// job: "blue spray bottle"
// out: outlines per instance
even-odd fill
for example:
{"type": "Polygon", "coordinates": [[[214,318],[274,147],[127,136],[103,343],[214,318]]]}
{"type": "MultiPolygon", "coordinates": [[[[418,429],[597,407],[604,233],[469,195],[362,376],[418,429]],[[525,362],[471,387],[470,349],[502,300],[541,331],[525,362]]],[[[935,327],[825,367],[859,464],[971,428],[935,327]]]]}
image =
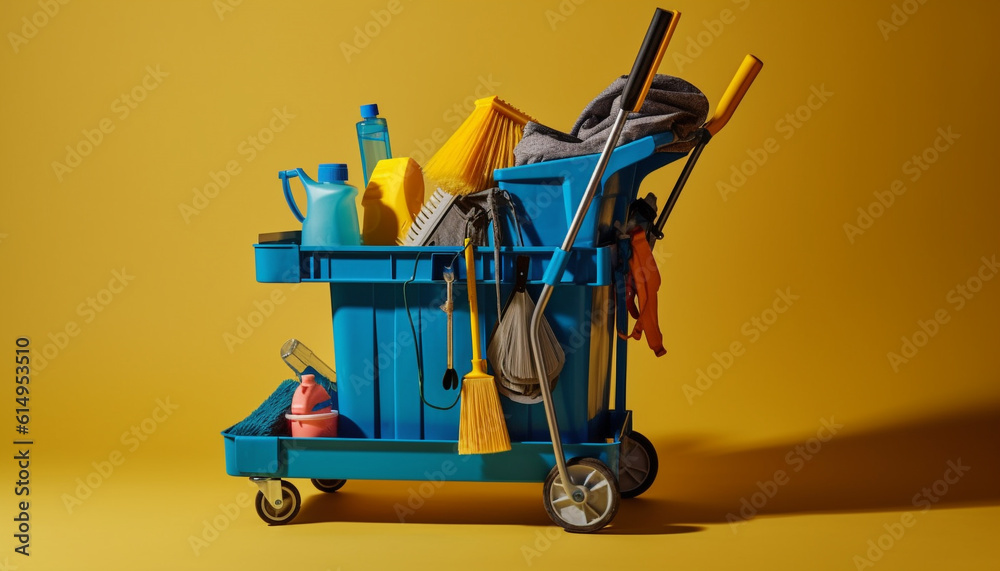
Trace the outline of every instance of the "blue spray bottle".
{"type": "Polygon", "coordinates": [[[357,123],[357,131],[363,171],[363,179],[366,187],[373,171],[378,161],[392,157],[391,152],[387,122],[384,118],[378,117],[379,110],[377,104],[369,104],[360,106],[362,121],[357,123]]]}

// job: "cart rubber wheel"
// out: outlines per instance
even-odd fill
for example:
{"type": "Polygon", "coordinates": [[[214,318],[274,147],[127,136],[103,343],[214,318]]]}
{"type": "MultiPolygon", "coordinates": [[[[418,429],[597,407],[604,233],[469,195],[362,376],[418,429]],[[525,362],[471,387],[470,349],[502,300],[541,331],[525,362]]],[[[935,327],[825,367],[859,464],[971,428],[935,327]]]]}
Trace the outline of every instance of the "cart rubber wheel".
{"type": "Polygon", "coordinates": [[[346,484],[347,480],[341,479],[310,479],[315,488],[322,492],[329,493],[333,493],[339,490],[346,484]]]}
{"type": "Polygon", "coordinates": [[[653,444],[641,433],[633,431],[621,438],[620,449],[618,483],[622,498],[634,498],[648,490],[655,479],[658,469],[658,458],[653,444]]]}
{"type": "Polygon", "coordinates": [[[262,492],[257,493],[255,505],[257,513],[261,519],[270,525],[283,525],[291,521],[299,512],[301,505],[300,494],[294,485],[289,482],[283,480],[281,483],[282,497],[282,505],[277,509],[267,500],[262,492]]]}
{"type": "Polygon", "coordinates": [[[572,483],[587,489],[587,500],[582,503],[575,503],[562,486],[557,467],[552,468],[543,486],[543,503],[548,514],[555,523],[571,533],[590,533],[601,529],[611,522],[617,513],[620,503],[620,495],[616,478],[611,470],[602,461],[592,458],[578,458],[567,461],[567,469],[572,483]]]}

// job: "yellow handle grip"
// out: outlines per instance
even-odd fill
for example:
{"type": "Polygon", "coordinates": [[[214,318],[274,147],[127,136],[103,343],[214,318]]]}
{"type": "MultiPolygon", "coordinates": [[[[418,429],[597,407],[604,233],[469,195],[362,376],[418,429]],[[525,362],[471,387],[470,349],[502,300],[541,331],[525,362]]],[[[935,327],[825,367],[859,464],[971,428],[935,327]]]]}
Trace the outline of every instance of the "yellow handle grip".
{"type": "Polygon", "coordinates": [[[763,64],[759,59],[749,53],[744,59],[740,67],[720,101],[714,114],[703,127],[713,136],[725,126],[737,108],[762,68],[763,64]]]}
{"type": "Polygon", "coordinates": [[[468,293],[467,293],[470,309],[472,340],[473,363],[474,369],[482,360],[480,345],[480,336],[478,312],[478,304],[476,288],[476,276],[474,254],[474,247],[471,243],[470,239],[466,238],[464,242],[465,248],[465,257],[468,293]]]}

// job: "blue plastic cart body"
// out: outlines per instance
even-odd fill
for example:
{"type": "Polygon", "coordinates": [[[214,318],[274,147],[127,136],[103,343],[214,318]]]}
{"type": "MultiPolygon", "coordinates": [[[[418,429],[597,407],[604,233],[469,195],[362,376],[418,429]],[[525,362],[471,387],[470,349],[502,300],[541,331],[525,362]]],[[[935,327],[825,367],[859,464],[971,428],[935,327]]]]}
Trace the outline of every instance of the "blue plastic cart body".
{"type": "MultiPolygon", "coordinates": [[[[255,245],[257,281],[271,283],[324,282],[330,289],[340,425],[338,438],[310,438],[238,436],[224,432],[227,474],[264,479],[279,478],[421,480],[449,465],[453,481],[543,482],[556,464],[542,404],[526,405],[501,398],[513,449],[507,453],[463,457],[457,454],[459,407],[441,411],[421,403],[416,354],[420,350],[425,374],[424,399],[442,406],[455,400],[455,393],[444,389],[438,379],[446,367],[444,297],[443,267],[453,264],[458,273],[455,290],[455,324],[469,323],[463,266],[456,247],[395,247],[365,246],[320,250],[284,243],[255,245]]],[[[552,392],[566,457],[597,458],[618,474],[622,439],[631,433],[631,415],[626,406],[626,345],[615,333],[615,328],[625,329],[627,317],[613,308],[624,306],[624,293],[612,280],[613,222],[623,220],[644,176],[685,154],[654,151],[673,140],[669,132],[621,145],[613,153],[596,196],[545,313],[566,353],[566,363],[552,392]]],[[[516,255],[531,256],[528,293],[536,296],[555,248],[561,243],[595,165],[596,154],[494,171],[499,186],[511,193],[523,230],[523,246],[503,246],[500,267],[494,265],[492,248],[479,248],[476,257],[481,331],[485,340],[496,322],[495,283],[501,281],[504,299],[512,288],[516,255]]],[[[454,337],[455,363],[460,375],[471,358],[471,339],[458,324],[454,337]]],[[[512,225],[504,234],[514,237],[512,225]]]]}

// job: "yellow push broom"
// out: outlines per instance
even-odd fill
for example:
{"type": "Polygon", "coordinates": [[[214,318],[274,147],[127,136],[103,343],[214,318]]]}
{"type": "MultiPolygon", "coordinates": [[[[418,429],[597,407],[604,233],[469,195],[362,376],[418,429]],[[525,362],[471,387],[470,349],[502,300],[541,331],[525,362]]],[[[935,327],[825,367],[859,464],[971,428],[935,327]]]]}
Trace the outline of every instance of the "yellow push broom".
{"type": "Polygon", "coordinates": [[[471,194],[494,186],[493,173],[495,169],[514,166],[513,150],[522,138],[524,127],[532,118],[495,96],[476,100],[474,110],[455,132],[429,160],[424,167],[424,174],[449,193],[458,195],[471,194]]]}
{"type": "Polygon", "coordinates": [[[471,323],[473,360],[472,371],[465,376],[462,383],[458,449],[459,454],[482,454],[502,452],[511,450],[510,440],[494,378],[486,372],[486,361],[482,358],[481,351],[473,246],[470,240],[465,239],[465,256],[471,323]]]}

